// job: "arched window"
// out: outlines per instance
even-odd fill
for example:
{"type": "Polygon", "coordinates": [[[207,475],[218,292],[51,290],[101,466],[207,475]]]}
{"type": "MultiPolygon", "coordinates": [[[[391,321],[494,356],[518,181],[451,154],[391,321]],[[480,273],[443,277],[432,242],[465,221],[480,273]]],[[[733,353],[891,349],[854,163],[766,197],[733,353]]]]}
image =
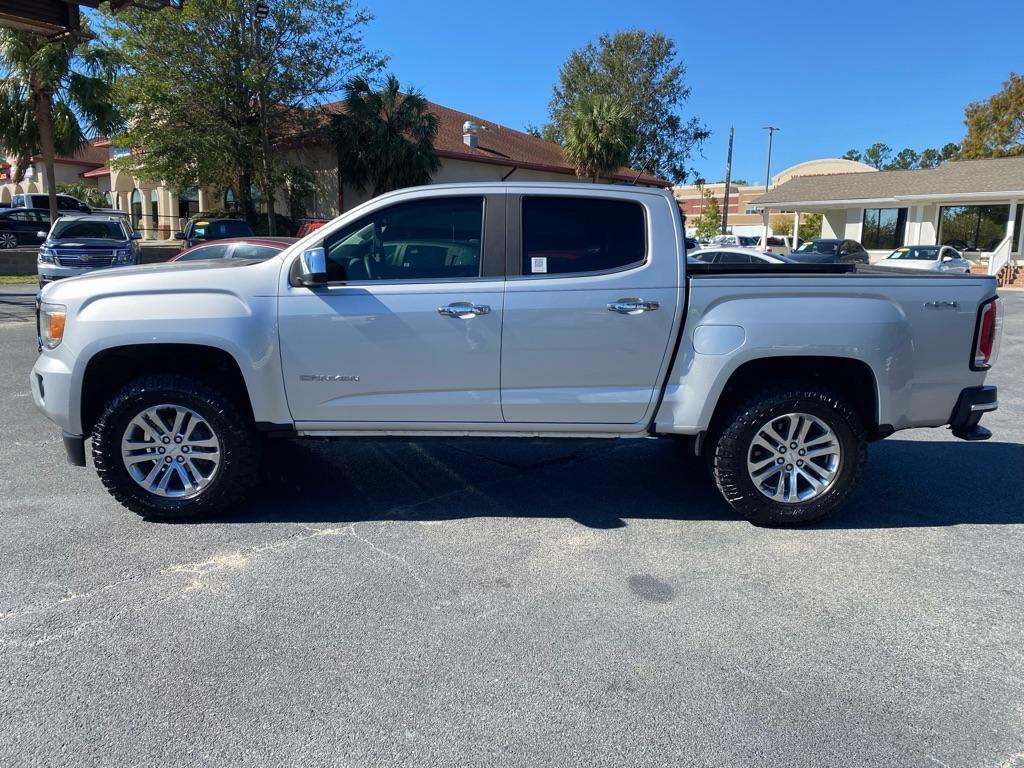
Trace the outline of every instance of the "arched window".
{"type": "Polygon", "coordinates": [[[224,207],[227,212],[236,212],[238,208],[238,202],[233,187],[229,187],[225,192],[224,197],[224,207]]]}
{"type": "Polygon", "coordinates": [[[134,230],[139,230],[142,216],[142,198],[140,190],[137,188],[132,191],[130,213],[132,223],[134,230]]]}

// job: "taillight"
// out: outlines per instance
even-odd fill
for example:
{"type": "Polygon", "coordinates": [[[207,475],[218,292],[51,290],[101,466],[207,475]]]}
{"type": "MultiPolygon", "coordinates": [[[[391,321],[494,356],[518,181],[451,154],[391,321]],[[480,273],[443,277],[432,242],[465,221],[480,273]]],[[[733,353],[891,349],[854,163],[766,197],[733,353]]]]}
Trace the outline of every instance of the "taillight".
{"type": "Polygon", "coordinates": [[[1001,315],[998,298],[994,298],[983,304],[979,311],[971,368],[975,370],[986,370],[994,364],[998,353],[1001,335],[1001,315]]]}

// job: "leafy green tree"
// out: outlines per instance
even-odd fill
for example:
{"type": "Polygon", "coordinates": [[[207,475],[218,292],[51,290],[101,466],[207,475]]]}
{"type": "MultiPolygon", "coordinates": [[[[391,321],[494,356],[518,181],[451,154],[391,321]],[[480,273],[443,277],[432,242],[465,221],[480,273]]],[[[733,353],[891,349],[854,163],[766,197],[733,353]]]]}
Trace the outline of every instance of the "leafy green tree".
{"type": "Polygon", "coordinates": [[[603,95],[613,98],[627,110],[635,139],[629,155],[629,165],[661,176],[678,183],[686,180],[688,156],[711,134],[697,118],[685,119],[680,112],[691,93],[685,82],[685,68],[679,60],[675,42],[661,33],[631,30],[601,36],[594,42],[572,52],[560,70],[558,84],[554,86],[549,108],[553,130],[550,135],[563,142],[568,124],[581,97],[603,95]]]}
{"type": "Polygon", "coordinates": [[[793,223],[792,218],[785,216],[777,216],[771,219],[770,225],[773,233],[777,235],[786,236],[790,235],[792,233],[793,223]]]}
{"type": "Polygon", "coordinates": [[[429,104],[418,91],[411,89],[403,94],[396,78],[390,74],[381,90],[375,90],[369,81],[361,77],[351,80],[346,87],[346,111],[334,119],[334,136],[339,156],[339,172],[345,181],[361,191],[371,187],[374,196],[399,188],[428,183],[431,177],[441,166],[434,147],[439,123],[438,116],[429,111],[429,104]]]}
{"type": "Polygon", "coordinates": [[[524,129],[526,133],[532,136],[556,143],[559,143],[559,137],[553,123],[546,123],[539,126],[528,122],[524,129]]]}
{"type": "Polygon", "coordinates": [[[608,175],[628,162],[633,140],[628,110],[613,99],[602,95],[586,95],[579,98],[564,121],[564,150],[566,157],[574,166],[577,177],[591,179],[596,183],[602,175],[608,175]]]}
{"type": "Polygon", "coordinates": [[[942,161],[941,152],[934,148],[925,148],[920,154],[918,158],[918,168],[927,169],[937,167],[942,161]]]}
{"type": "Polygon", "coordinates": [[[863,157],[861,152],[855,149],[851,148],[841,157],[845,159],[857,162],[861,162],[863,157]]]}
{"type": "Polygon", "coordinates": [[[803,240],[810,240],[821,237],[823,217],[821,213],[806,213],[801,216],[799,231],[799,237],[803,240]]]}
{"type": "Polygon", "coordinates": [[[694,222],[695,231],[698,238],[711,238],[718,234],[721,228],[722,217],[720,207],[711,191],[705,189],[703,193],[704,203],[701,213],[694,222]]]}
{"type": "Polygon", "coordinates": [[[354,75],[373,76],[387,60],[365,46],[362,33],[372,17],[348,0],[299,0],[269,3],[269,16],[262,22],[257,16],[258,0],[188,0],[180,10],[145,11],[128,9],[108,19],[106,32],[119,55],[122,72],[117,93],[128,115],[129,129],[120,144],[146,149],[118,161],[142,179],[162,179],[182,188],[211,186],[236,189],[241,210],[251,223],[255,221],[254,186],[269,204],[268,220],[273,221],[273,191],[284,182],[289,164],[284,153],[295,136],[325,131],[328,119],[315,108],[354,75]]]}
{"type": "Polygon", "coordinates": [[[1000,91],[985,101],[973,102],[965,108],[965,124],[968,130],[962,142],[963,158],[976,158],[1024,155],[1024,76],[1012,72],[1000,91]]]}
{"type": "Polygon", "coordinates": [[[914,150],[909,148],[905,148],[899,151],[892,161],[885,166],[886,170],[897,169],[905,170],[912,169],[919,167],[920,155],[914,150]]]}
{"type": "Polygon", "coordinates": [[[83,183],[76,182],[74,183],[57,183],[56,188],[58,193],[72,196],[86,203],[93,208],[105,208],[110,206],[98,188],[87,185],[83,183]]]}
{"type": "Polygon", "coordinates": [[[0,130],[0,145],[14,159],[19,182],[33,155],[42,154],[51,218],[57,217],[56,187],[54,161],[57,155],[72,155],[82,147],[91,135],[103,135],[119,129],[122,124],[121,115],[112,104],[111,84],[113,72],[108,52],[88,40],[88,20],[82,19],[85,39],[71,35],[56,42],[28,32],[0,28],[0,130]]]}
{"type": "Polygon", "coordinates": [[[962,152],[961,145],[951,142],[944,145],[940,150],[940,154],[942,162],[961,159],[961,157],[965,157],[962,152]]]}
{"type": "Polygon", "coordinates": [[[871,145],[864,151],[862,161],[880,170],[884,168],[892,152],[891,148],[885,144],[880,142],[871,145]]]}

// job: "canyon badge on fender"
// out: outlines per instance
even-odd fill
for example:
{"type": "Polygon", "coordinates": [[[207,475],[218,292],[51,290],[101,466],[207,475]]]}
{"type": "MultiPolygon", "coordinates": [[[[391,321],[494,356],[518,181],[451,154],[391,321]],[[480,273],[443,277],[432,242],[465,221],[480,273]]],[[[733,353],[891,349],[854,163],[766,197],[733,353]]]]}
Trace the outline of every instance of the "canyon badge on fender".
{"type": "Polygon", "coordinates": [[[360,380],[358,375],[317,375],[303,374],[299,377],[302,382],[357,382],[360,380]]]}

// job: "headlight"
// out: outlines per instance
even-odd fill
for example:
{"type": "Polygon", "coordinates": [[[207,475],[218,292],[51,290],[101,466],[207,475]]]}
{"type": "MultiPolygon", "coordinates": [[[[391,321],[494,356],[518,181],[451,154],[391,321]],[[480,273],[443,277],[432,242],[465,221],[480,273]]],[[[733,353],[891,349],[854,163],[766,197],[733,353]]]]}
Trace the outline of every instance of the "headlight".
{"type": "Polygon", "coordinates": [[[114,262],[118,264],[131,264],[134,260],[134,255],[130,249],[120,249],[115,251],[115,257],[114,262]]]}
{"type": "Polygon", "coordinates": [[[66,311],[66,306],[47,302],[43,302],[40,306],[40,338],[44,348],[53,349],[61,343],[65,331],[66,311]]]}
{"type": "Polygon", "coordinates": [[[47,263],[51,264],[55,263],[55,251],[47,246],[41,246],[38,255],[38,261],[41,263],[47,263]]]}

